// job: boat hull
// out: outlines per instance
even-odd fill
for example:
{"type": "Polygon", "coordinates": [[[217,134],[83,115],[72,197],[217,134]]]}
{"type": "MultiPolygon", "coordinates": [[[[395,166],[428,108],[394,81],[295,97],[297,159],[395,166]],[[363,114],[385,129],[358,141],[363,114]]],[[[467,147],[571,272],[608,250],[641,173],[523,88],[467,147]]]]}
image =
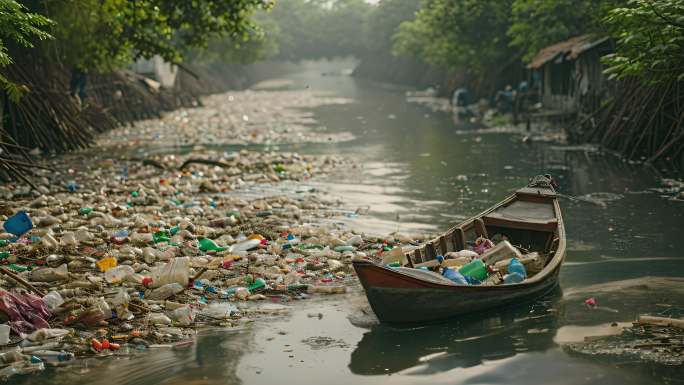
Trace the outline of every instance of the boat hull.
{"type": "Polygon", "coordinates": [[[462,315],[488,311],[527,303],[544,295],[557,287],[560,264],[542,280],[525,284],[490,286],[456,286],[431,283],[412,278],[366,261],[354,261],[354,267],[365,290],[369,302],[378,319],[384,323],[419,323],[453,319],[462,315]]]}

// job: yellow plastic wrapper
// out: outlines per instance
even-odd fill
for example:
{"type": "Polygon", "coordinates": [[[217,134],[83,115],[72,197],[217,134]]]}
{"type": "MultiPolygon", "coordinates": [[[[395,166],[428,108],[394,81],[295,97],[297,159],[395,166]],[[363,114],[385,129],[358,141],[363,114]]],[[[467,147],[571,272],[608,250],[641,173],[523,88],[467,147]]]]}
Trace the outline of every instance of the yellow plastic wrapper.
{"type": "Polygon", "coordinates": [[[116,258],[109,256],[111,257],[106,257],[98,261],[96,264],[99,268],[101,272],[105,272],[108,270],[117,266],[117,262],[116,258]]]}

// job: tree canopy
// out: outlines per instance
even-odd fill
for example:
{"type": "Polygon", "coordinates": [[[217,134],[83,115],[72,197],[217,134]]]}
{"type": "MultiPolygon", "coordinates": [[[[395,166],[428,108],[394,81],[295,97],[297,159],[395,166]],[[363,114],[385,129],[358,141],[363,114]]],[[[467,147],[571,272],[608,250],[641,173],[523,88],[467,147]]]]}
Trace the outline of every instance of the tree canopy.
{"type": "Polygon", "coordinates": [[[171,62],[179,62],[189,49],[207,46],[212,39],[226,36],[236,41],[246,40],[257,28],[250,18],[256,10],[270,8],[271,2],[261,0],[233,0],[229,1],[207,0],[64,0],[42,0],[35,7],[44,9],[56,23],[53,32],[56,38],[57,53],[65,63],[84,69],[110,69],[137,58],[158,55],[171,62]]]}
{"type": "Polygon", "coordinates": [[[622,78],[630,76],[642,78],[653,82],[684,81],[684,0],[633,0],[625,7],[617,8],[611,11],[605,20],[617,42],[615,54],[608,56],[605,61],[609,66],[607,73],[613,77],[622,78]]]}
{"type": "MultiPolygon", "coordinates": [[[[13,0],[5,0],[0,2],[0,67],[8,65],[12,63],[13,59],[9,51],[9,47],[14,45],[26,48],[33,48],[35,40],[45,40],[53,37],[48,33],[48,29],[53,23],[47,18],[39,14],[29,12],[27,8],[13,0]]],[[[24,90],[22,87],[7,80],[4,76],[0,75],[0,84],[12,100],[17,101],[24,90]]]]}

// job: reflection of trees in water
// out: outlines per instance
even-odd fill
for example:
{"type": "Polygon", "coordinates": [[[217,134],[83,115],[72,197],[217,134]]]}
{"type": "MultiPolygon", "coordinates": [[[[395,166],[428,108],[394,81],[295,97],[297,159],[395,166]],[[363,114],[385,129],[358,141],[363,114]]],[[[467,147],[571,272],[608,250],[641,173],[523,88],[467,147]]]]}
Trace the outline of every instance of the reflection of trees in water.
{"type": "Polygon", "coordinates": [[[397,328],[385,325],[377,325],[364,335],[351,356],[349,367],[353,373],[365,375],[388,374],[423,365],[420,371],[426,373],[432,373],[445,371],[460,367],[470,367],[480,365],[484,359],[499,359],[513,356],[520,352],[529,351],[542,351],[554,346],[553,338],[558,327],[558,310],[561,294],[559,289],[539,300],[524,306],[465,317],[447,323],[407,328],[397,328]]]}

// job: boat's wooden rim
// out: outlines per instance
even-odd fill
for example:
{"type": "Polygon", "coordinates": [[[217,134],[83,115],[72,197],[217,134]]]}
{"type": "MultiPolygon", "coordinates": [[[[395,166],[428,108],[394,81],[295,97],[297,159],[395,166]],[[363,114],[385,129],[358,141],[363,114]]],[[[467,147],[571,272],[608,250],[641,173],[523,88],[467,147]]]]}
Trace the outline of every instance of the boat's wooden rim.
{"type": "MultiPolygon", "coordinates": [[[[556,228],[558,241],[558,245],[551,260],[545,265],[543,269],[530,278],[518,283],[502,285],[483,286],[479,285],[452,285],[426,281],[403,273],[388,267],[382,266],[366,260],[354,260],[353,264],[362,268],[373,268],[382,270],[384,274],[389,274],[406,281],[415,282],[427,288],[441,288],[451,290],[471,290],[475,291],[490,290],[507,290],[513,288],[521,288],[534,285],[544,280],[562,263],[566,253],[566,238],[563,220],[557,195],[553,194],[543,193],[537,188],[537,194],[533,193],[533,188],[526,187],[520,190],[491,207],[476,215],[449,229],[436,238],[425,243],[432,243],[437,242],[446,235],[458,229],[463,229],[468,225],[477,221],[502,206],[508,205],[516,200],[520,200],[535,199],[536,196],[541,200],[552,200],[556,221],[556,228]]],[[[405,253],[407,258],[411,258],[410,253],[405,253]]]]}

